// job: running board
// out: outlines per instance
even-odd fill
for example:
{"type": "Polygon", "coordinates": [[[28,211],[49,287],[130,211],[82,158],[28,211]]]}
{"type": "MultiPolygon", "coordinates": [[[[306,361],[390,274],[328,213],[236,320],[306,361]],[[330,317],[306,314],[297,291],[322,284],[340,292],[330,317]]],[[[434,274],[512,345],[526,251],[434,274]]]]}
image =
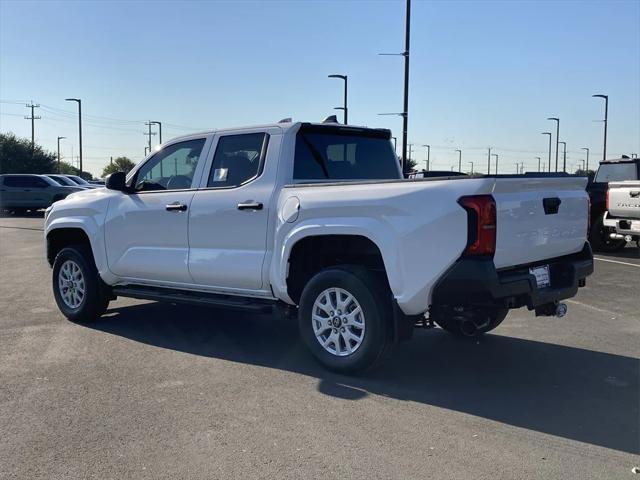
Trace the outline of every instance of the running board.
{"type": "Polygon", "coordinates": [[[245,297],[179,290],[160,287],[155,287],[132,285],[121,286],[113,287],[113,294],[118,296],[172,303],[179,303],[203,306],[207,306],[238,310],[249,311],[255,313],[269,313],[276,305],[278,301],[266,299],[245,297]]]}

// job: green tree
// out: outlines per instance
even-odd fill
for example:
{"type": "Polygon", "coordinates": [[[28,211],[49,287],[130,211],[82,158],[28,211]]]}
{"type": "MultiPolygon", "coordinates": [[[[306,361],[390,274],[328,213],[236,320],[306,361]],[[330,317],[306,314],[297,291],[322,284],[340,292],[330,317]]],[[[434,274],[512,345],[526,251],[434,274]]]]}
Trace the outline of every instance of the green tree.
{"type": "Polygon", "coordinates": [[[0,133],[0,174],[9,173],[33,173],[38,174],[55,172],[55,167],[56,155],[50,152],[46,152],[41,146],[37,145],[32,149],[31,141],[29,139],[16,137],[13,133],[0,133]]]}
{"type": "Polygon", "coordinates": [[[126,157],[118,157],[111,163],[107,164],[104,168],[102,173],[102,177],[105,177],[115,172],[120,171],[127,173],[135,166],[135,163],[126,157]]]}

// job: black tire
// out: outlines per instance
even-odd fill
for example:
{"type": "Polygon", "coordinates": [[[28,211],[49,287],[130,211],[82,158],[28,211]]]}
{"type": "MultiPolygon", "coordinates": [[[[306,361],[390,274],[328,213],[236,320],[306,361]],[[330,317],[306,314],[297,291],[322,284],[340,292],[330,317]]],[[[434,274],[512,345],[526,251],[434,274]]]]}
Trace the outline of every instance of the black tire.
{"type": "Polygon", "coordinates": [[[591,226],[590,243],[594,250],[602,252],[611,253],[617,252],[623,249],[626,245],[626,240],[622,239],[613,239],[609,237],[610,231],[603,223],[604,213],[597,216],[591,226]]]}
{"type": "MultiPolygon", "coordinates": [[[[325,269],[314,276],[306,285],[301,296],[298,321],[301,337],[317,360],[326,368],[341,373],[352,373],[369,369],[380,363],[384,359],[392,344],[392,306],[391,293],[383,276],[362,268],[349,266],[339,266],[325,269]],[[315,302],[322,293],[331,288],[341,288],[354,297],[362,310],[365,328],[362,334],[362,339],[353,352],[342,356],[327,351],[321,344],[314,331],[312,316],[315,302]]],[[[327,332],[339,336],[338,329],[328,328],[327,332]]],[[[345,345],[344,338],[338,340],[341,346],[345,345]]]]}
{"type": "Polygon", "coordinates": [[[476,337],[493,330],[501,324],[508,314],[508,309],[504,308],[496,308],[492,309],[484,309],[468,310],[462,313],[455,312],[453,309],[442,309],[436,310],[433,318],[436,324],[449,333],[457,337],[476,337]]]}
{"type": "Polygon", "coordinates": [[[71,321],[84,323],[96,320],[107,310],[110,298],[109,288],[101,279],[96,268],[91,250],[87,245],[72,245],[61,250],[56,256],[53,267],[52,285],[55,300],[61,312],[71,321]],[[77,306],[71,306],[65,301],[60,284],[60,271],[67,260],[78,266],[84,280],[84,295],[77,306]]]}

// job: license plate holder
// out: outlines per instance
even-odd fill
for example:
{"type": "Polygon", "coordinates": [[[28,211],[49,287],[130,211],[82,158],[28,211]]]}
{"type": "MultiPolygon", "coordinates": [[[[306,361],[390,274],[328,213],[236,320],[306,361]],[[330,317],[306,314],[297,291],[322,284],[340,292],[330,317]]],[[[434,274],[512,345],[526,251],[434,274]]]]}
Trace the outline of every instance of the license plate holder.
{"type": "Polygon", "coordinates": [[[538,266],[529,268],[530,274],[534,275],[536,279],[537,287],[540,288],[548,287],[550,284],[550,276],[549,265],[542,265],[538,266]]]}

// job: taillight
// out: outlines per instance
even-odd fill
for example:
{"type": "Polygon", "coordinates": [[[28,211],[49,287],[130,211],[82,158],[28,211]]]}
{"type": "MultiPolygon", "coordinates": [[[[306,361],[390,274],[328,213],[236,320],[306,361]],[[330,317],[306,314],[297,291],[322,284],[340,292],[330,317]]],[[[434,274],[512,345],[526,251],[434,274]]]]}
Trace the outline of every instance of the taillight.
{"type": "Polygon", "coordinates": [[[469,217],[469,222],[468,241],[464,254],[476,256],[483,255],[494,256],[496,245],[496,206],[494,198],[490,195],[462,196],[457,202],[467,210],[469,217]]]}

